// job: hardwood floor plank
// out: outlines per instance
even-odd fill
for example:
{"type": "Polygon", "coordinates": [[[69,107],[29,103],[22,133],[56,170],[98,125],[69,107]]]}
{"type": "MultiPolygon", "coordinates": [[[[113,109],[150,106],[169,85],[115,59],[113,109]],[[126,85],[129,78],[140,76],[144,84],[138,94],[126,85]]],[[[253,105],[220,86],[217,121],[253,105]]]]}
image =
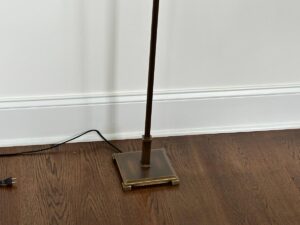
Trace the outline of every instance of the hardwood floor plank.
{"type": "MultiPolygon", "coordinates": [[[[153,225],[170,224],[183,225],[196,225],[200,224],[209,225],[295,225],[300,223],[300,130],[281,131],[173,137],[154,139],[153,148],[165,147],[172,163],[181,181],[179,187],[162,186],[137,189],[131,192],[122,192],[119,175],[112,161],[112,150],[103,142],[68,144],[48,153],[10,158],[0,158],[0,177],[16,176],[18,184],[13,188],[0,188],[0,195],[1,203],[0,210],[1,221],[0,225],[40,225],[73,224],[153,225]]],[[[114,141],[119,146],[126,151],[135,151],[141,148],[141,140],[114,141]]],[[[29,147],[1,148],[1,152],[37,149],[38,145],[29,147]]]]}

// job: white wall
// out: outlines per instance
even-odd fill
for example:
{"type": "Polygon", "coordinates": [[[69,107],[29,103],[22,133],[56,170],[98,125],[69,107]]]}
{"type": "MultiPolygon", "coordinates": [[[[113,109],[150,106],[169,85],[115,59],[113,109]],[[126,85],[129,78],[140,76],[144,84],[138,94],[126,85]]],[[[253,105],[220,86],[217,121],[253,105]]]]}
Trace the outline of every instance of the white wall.
{"type": "MultiPolygon", "coordinates": [[[[25,0],[0,1],[0,116],[5,129],[0,129],[0,142],[14,144],[16,139],[22,140],[36,138],[44,143],[51,137],[64,137],[86,128],[95,127],[117,138],[119,133],[141,133],[143,126],[144,99],[142,95],[146,87],[151,12],[152,2],[136,0],[25,0]],[[123,109],[118,110],[118,104],[129,104],[125,111],[131,115],[135,125],[123,124],[124,118],[123,109]],[[68,113],[59,113],[62,109],[75,107],[74,101],[85,108],[77,112],[74,108],[74,119],[69,121],[68,113]],[[139,99],[140,105],[138,111],[132,104],[135,98],[139,99]],[[111,95],[122,98],[122,101],[111,100],[111,95]],[[47,119],[58,122],[53,128],[47,119]],[[108,104],[110,108],[102,109],[100,104],[108,104]],[[102,114],[101,121],[95,116],[102,114]],[[17,133],[11,129],[16,129],[21,132],[17,133]],[[120,113],[120,119],[115,119],[120,113]]],[[[232,98],[243,96],[250,91],[259,93],[263,88],[263,93],[270,91],[273,103],[263,96],[264,104],[252,105],[258,108],[257,115],[249,111],[235,116],[247,117],[252,116],[252,121],[234,120],[227,119],[214,124],[215,117],[206,116],[205,121],[210,121],[203,130],[208,130],[212,127],[220,127],[219,131],[224,131],[223,126],[251,127],[255,130],[267,121],[259,114],[268,104],[281,108],[281,103],[275,96],[279,95],[289,102],[289,94],[298,95],[300,80],[300,28],[299,1],[291,0],[284,1],[274,0],[257,1],[233,0],[224,1],[220,0],[162,0],[160,13],[157,64],[156,88],[168,101],[177,102],[176,95],[185,93],[189,96],[179,100],[202,99],[208,95],[217,98],[232,98]],[[231,91],[240,93],[228,96],[231,91]]],[[[182,121],[174,123],[167,115],[163,117],[158,106],[155,110],[154,131],[168,130],[167,134],[175,134],[177,130],[200,129],[204,124],[200,121],[191,121],[196,127],[182,121]],[[163,126],[156,126],[167,119],[171,121],[163,126]]],[[[272,119],[265,128],[272,127],[274,123],[300,123],[295,116],[298,108],[292,112],[288,111],[279,115],[270,112],[272,119]]],[[[186,108],[184,112],[201,110],[204,106],[197,101],[186,108]]],[[[261,96],[254,94],[246,97],[241,105],[237,105],[236,114],[243,104],[261,96]]],[[[225,107],[225,103],[209,108],[215,112],[215,107],[225,107]]],[[[172,105],[172,109],[180,110],[178,103],[172,105]]],[[[136,135],[124,135],[131,138],[136,135]]],[[[222,108],[216,110],[222,112],[222,108]]],[[[293,106],[297,103],[291,102],[293,106]]],[[[283,128],[290,126],[279,126],[283,128]]]]}
{"type": "Polygon", "coordinates": [[[136,0],[132,0],[127,2],[114,0],[53,0],[49,1],[31,0],[26,1],[18,0],[0,1],[0,72],[3,78],[0,88],[0,96],[7,96],[47,95],[58,94],[121,91],[145,89],[145,81],[147,74],[147,60],[149,40],[151,4],[136,0]]]}
{"type": "Polygon", "coordinates": [[[300,5],[299,1],[291,0],[284,1],[278,0],[254,0],[250,1],[246,0],[193,0],[185,1],[179,0],[171,1],[167,0],[163,2],[161,25],[160,29],[161,33],[158,71],[161,75],[158,86],[162,88],[183,88],[237,86],[299,83],[300,79],[299,73],[300,51],[300,15],[298,10],[300,5]]]}

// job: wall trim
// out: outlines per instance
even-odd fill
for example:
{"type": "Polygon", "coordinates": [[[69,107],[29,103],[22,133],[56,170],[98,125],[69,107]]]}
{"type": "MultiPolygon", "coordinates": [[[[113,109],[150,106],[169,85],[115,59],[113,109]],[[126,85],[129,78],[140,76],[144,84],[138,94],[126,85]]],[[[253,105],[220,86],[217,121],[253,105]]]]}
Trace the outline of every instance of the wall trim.
{"type": "MultiPolygon", "coordinates": [[[[253,132],[268,131],[287,130],[300,129],[300,122],[296,124],[294,123],[286,123],[268,124],[248,126],[235,126],[203,128],[170,130],[162,130],[158,131],[154,129],[152,133],[154,137],[171,137],[191,135],[221,134],[224,133],[240,133],[253,132]]],[[[0,147],[24,146],[54,144],[62,142],[77,135],[65,135],[63,136],[50,137],[32,138],[19,138],[11,140],[10,139],[4,140],[0,140],[0,147]]],[[[105,137],[109,140],[116,140],[139,139],[142,137],[142,132],[130,132],[126,133],[105,134],[105,137]]],[[[89,134],[76,140],[69,143],[89,142],[93,142],[102,141],[97,135],[93,134],[89,134]]]]}
{"type": "MultiPolygon", "coordinates": [[[[192,89],[162,90],[155,93],[154,108],[153,135],[157,137],[205,134],[226,133],[273,130],[292,129],[300,128],[300,89],[300,85],[274,85],[270,86],[255,86],[205,89],[192,89]]],[[[145,98],[145,92],[139,91],[135,92],[122,92],[106,94],[100,93],[56,95],[48,96],[37,96],[6,98],[0,98],[0,121],[2,125],[0,131],[0,146],[9,146],[32,145],[55,143],[62,141],[77,133],[89,129],[100,129],[110,140],[139,138],[142,134],[144,118],[145,98]]],[[[77,140],[81,142],[99,140],[99,137],[92,134],[77,140]]]]}
{"type": "MultiPolygon", "coordinates": [[[[0,110],[9,109],[45,107],[72,106],[102,104],[125,103],[145,102],[146,96],[145,91],[135,91],[133,92],[98,93],[78,94],[50,95],[38,96],[14,97],[4,97],[0,98],[0,110]]],[[[275,95],[283,95],[296,94],[300,93],[300,84],[291,84],[289,85],[279,85],[257,86],[230,87],[220,88],[192,89],[183,89],[161,90],[155,92],[154,101],[174,101],[181,100],[202,99],[248,97],[275,95]]]]}

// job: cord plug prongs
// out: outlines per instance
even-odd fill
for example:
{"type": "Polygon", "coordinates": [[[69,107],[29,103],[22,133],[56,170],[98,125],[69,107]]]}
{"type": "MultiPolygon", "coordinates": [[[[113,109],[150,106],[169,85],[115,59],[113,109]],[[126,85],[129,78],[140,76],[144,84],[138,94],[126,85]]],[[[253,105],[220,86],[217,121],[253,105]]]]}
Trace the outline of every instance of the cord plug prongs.
{"type": "Polygon", "coordinates": [[[0,180],[0,186],[9,187],[14,186],[12,185],[16,184],[16,178],[10,177],[3,180],[0,180]]]}

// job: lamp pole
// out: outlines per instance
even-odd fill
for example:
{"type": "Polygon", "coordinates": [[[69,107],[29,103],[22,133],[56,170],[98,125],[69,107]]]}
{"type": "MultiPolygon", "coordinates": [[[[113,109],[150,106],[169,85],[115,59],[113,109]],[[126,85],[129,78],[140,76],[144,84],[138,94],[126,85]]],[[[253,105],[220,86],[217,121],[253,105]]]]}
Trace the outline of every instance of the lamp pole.
{"type": "Polygon", "coordinates": [[[174,170],[164,148],[151,150],[152,139],[151,132],[152,109],[153,101],[154,78],[155,70],[155,63],[156,51],[159,5],[159,0],[153,0],[152,22],[151,31],[150,51],[149,62],[148,81],[146,110],[145,131],[143,138],[142,151],[138,151],[119,153],[113,154],[113,159],[120,173],[122,180],[122,184],[123,190],[130,190],[134,187],[148,186],[162,184],[171,184],[175,186],[179,184],[179,179],[174,170]]]}
{"type": "Polygon", "coordinates": [[[157,34],[158,26],[159,4],[159,0],[153,0],[152,21],[151,31],[150,50],[149,62],[148,81],[147,96],[146,111],[145,128],[145,132],[143,136],[143,140],[142,153],[141,161],[142,167],[150,167],[151,151],[151,145],[152,141],[151,130],[152,112],[153,96],[154,82],[155,68],[156,56],[157,34]]]}

